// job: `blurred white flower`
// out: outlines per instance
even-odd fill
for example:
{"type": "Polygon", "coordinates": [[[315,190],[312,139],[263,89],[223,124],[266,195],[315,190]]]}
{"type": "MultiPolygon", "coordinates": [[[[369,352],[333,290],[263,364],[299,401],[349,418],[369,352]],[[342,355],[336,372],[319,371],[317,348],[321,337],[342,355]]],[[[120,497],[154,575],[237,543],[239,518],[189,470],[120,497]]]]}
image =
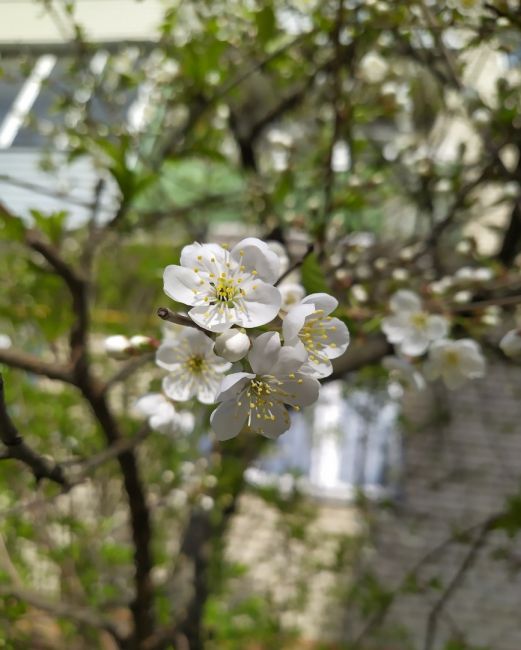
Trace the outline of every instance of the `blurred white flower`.
{"type": "Polygon", "coordinates": [[[225,440],[235,437],[244,428],[269,438],[276,438],[289,428],[290,420],[286,405],[298,410],[317,401],[320,383],[312,377],[299,371],[307,358],[307,354],[302,344],[293,346],[281,345],[280,335],[275,332],[266,332],[255,339],[248,357],[253,373],[240,372],[227,375],[223,380],[218,398],[221,403],[211,415],[211,424],[219,440],[225,440]]]}
{"type": "Polygon", "coordinates": [[[148,349],[153,347],[154,341],[151,337],[146,336],[142,335],[133,335],[129,340],[130,344],[133,348],[142,349],[148,349]]]}
{"type": "Polygon", "coordinates": [[[387,76],[389,68],[386,60],[378,54],[374,52],[368,52],[361,60],[358,68],[361,76],[364,80],[370,83],[379,83],[387,76]]]}
{"type": "Polygon", "coordinates": [[[487,267],[477,267],[479,268],[465,266],[467,267],[461,267],[455,274],[454,278],[457,280],[471,282],[486,282],[490,280],[495,276],[493,270],[487,267]]]}
{"type": "Polygon", "coordinates": [[[281,298],[278,289],[272,285],[280,276],[280,263],[278,255],[268,248],[267,244],[256,238],[246,238],[238,243],[230,252],[217,244],[194,244],[184,247],[181,254],[180,265],[168,265],[164,272],[164,291],[172,299],[192,306],[187,315],[202,328],[215,332],[223,332],[234,324],[244,327],[254,327],[267,323],[275,318],[280,308],[281,298]]]}
{"type": "Polygon", "coordinates": [[[165,434],[170,434],[179,432],[186,434],[193,430],[195,420],[193,415],[187,411],[177,412],[173,404],[161,394],[157,393],[150,393],[138,399],[134,407],[138,413],[148,418],[149,425],[152,429],[165,434]]]}
{"type": "Polygon", "coordinates": [[[445,339],[432,343],[429,353],[429,358],[425,365],[425,375],[430,379],[436,379],[441,377],[448,388],[453,389],[459,388],[469,379],[484,377],[486,364],[485,359],[477,342],[471,339],[450,340],[445,339]]]}
{"type": "Polygon", "coordinates": [[[174,340],[165,340],[158,349],[156,355],[156,361],[159,366],[167,370],[169,374],[163,380],[163,390],[168,397],[175,401],[186,401],[195,396],[201,402],[207,404],[214,403],[219,389],[223,374],[231,367],[231,363],[216,355],[213,350],[214,343],[211,339],[201,332],[192,328],[186,328],[186,332],[174,340]]]}
{"type": "Polygon", "coordinates": [[[517,329],[513,329],[506,333],[500,341],[499,346],[503,352],[506,356],[514,359],[521,358],[521,330],[517,329]]]}
{"type": "Polygon", "coordinates": [[[283,283],[278,287],[282,298],[281,308],[278,314],[282,317],[293,307],[297,305],[305,296],[305,290],[302,285],[294,283],[283,283]]]}
{"type": "Polygon", "coordinates": [[[443,316],[430,314],[422,309],[421,301],[417,294],[408,290],[399,290],[390,298],[390,307],[392,314],[382,320],[382,329],[389,342],[395,344],[403,354],[411,356],[418,356],[425,353],[431,342],[446,336],[449,328],[448,321],[443,316]]]}
{"type": "Polygon", "coordinates": [[[421,391],[427,386],[423,375],[419,372],[415,366],[405,359],[394,356],[385,356],[381,364],[389,371],[389,380],[388,389],[391,397],[398,398],[402,396],[404,391],[408,390],[415,391],[421,391]]]}
{"type": "Polygon", "coordinates": [[[279,272],[279,276],[286,272],[289,268],[290,264],[290,259],[288,255],[287,251],[283,244],[275,240],[270,240],[266,242],[269,249],[275,253],[278,256],[280,264],[279,272]]]}
{"type": "Polygon", "coordinates": [[[132,346],[128,337],[121,335],[108,336],[104,341],[104,349],[108,356],[117,359],[123,359],[128,356],[132,346]]]}
{"type": "Polygon", "coordinates": [[[242,330],[236,328],[232,328],[217,336],[215,343],[215,352],[221,357],[231,362],[236,362],[246,356],[250,348],[250,340],[247,334],[242,330]]]}
{"type": "Polygon", "coordinates": [[[283,320],[283,334],[285,344],[291,346],[302,343],[309,356],[305,366],[305,371],[316,377],[328,377],[333,370],[330,360],[341,356],[349,345],[349,333],[346,325],[340,319],[329,316],[338,306],[338,301],[333,297],[324,293],[315,293],[307,296],[297,305],[290,310],[283,320]]]}
{"type": "Polygon", "coordinates": [[[445,276],[438,280],[434,281],[429,284],[430,288],[433,293],[438,294],[443,294],[453,286],[454,282],[453,278],[449,276],[445,276]]]}
{"type": "Polygon", "coordinates": [[[12,341],[10,337],[8,335],[4,334],[0,334],[0,349],[7,349],[11,347],[12,345],[12,341]]]}

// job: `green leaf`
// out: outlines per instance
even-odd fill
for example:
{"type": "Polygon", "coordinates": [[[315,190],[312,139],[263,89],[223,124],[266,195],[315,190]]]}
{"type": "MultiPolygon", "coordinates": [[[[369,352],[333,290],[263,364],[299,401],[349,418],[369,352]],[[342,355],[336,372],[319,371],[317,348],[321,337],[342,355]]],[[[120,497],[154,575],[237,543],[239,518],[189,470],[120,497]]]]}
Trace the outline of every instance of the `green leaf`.
{"type": "Polygon", "coordinates": [[[499,517],[494,526],[495,529],[504,530],[510,537],[514,537],[521,529],[521,494],[510,497],[507,501],[507,506],[502,516],[499,517]]]}
{"type": "Polygon", "coordinates": [[[257,29],[257,35],[260,42],[265,43],[271,39],[275,35],[276,27],[276,18],[272,5],[267,5],[255,14],[255,22],[257,29]]]}
{"type": "Polygon", "coordinates": [[[308,294],[315,293],[329,293],[330,291],[325,275],[321,267],[315,254],[311,253],[306,258],[301,268],[301,273],[302,283],[305,289],[308,294]]]}

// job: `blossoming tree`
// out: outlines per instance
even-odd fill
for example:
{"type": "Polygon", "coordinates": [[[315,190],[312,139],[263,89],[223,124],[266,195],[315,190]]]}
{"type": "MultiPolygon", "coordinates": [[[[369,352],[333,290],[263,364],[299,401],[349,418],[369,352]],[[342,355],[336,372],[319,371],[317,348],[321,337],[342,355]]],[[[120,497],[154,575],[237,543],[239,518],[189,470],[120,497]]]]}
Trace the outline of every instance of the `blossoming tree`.
{"type": "MultiPolygon", "coordinates": [[[[170,3],[156,39],[148,43],[95,45],[87,40],[72,3],[42,3],[52,19],[66,22],[77,37],[52,49],[64,62],[44,83],[59,119],[27,117],[27,126],[46,135],[41,161],[52,177],[61,168],[86,157],[97,172],[89,202],[5,173],[0,181],[35,195],[32,212],[23,214],[0,195],[2,292],[0,298],[0,437],[2,441],[0,587],[6,605],[0,614],[10,647],[54,647],[141,650],[214,648],[284,647],[286,633],[255,610],[252,625],[240,636],[210,614],[217,598],[226,599],[223,551],[226,529],[246,488],[244,473],[259,454],[290,428],[292,415],[313,405],[325,383],[362,370],[387,387],[393,400],[435,384],[452,391],[486,376],[489,360],[516,363],[521,359],[520,299],[519,80],[509,67],[519,54],[521,27],[516,2],[386,2],[170,3]],[[482,90],[467,55],[504,53],[491,90],[482,90]],[[120,109],[145,94],[141,123],[118,119],[120,109]],[[55,193],[67,211],[40,212],[38,197],[55,193]],[[107,62],[101,73],[91,62],[96,50],[106,51],[107,62]],[[35,566],[45,575],[43,589],[34,578],[35,566]],[[45,633],[34,622],[42,616],[45,633]],[[80,207],[85,218],[73,220],[80,207]]],[[[0,47],[2,57],[23,62],[6,68],[0,84],[16,83],[37,62],[41,47],[0,47]]],[[[482,532],[520,529],[519,496],[486,520],[482,532]]],[[[425,649],[434,647],[437,618],[455,587],[450,583],[428,621],[425,649]]],[[[389,605],[380,599],[365,629],[369,631],[383,620],[389,605]]]]}

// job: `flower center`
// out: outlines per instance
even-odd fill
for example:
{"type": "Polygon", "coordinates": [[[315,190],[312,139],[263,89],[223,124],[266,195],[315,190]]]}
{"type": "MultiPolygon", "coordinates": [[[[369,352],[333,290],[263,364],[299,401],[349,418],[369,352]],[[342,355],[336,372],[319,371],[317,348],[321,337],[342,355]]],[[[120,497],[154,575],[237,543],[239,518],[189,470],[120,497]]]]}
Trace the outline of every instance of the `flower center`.
{"type": "Polygon", "coordinates": [[[206,361],[203,357],[196,355],[192,355],[186,360],[185,365],[188,370],[193,373],[200,373],[206,369],[207,365],[206,361]]]}
{"type": "Polygon", "coordinates": [[[326,357],[322,351],[327,346],[336,348],[336,344],[329,341],[329,335],[328,331],[336,331],[336,326],[327,327],[327,322],[331,317],[324,318],[323,314],[323,310],[319,309],[314,312],[306,321],[299,334],[299,336],[309,354],[309,360],[314,363],[318,363],[326,357]]]}
{"type": "Polygon", "coordinates": [[[450,350],[445,353],[445,361],[448,366],[453,367],[457,367],[459,364],[459,356],[457,352],[453,350],[450,350]]]}
{"type": "Polygon", "coordinates": [[[410,320],[413,326],[417,328],[422,329],[426,327],[428,317],[427,313],[423,312],[417,312],[411,315],[410,320]]]}
{"type": "Polygon", "coordinates": [[[225,277],[221,277],[218,281],[214,286],[215,291],[215,295],[218,301],[227,303],[233,301],[238,292],[238,289],[232,279],[225,277]]]}

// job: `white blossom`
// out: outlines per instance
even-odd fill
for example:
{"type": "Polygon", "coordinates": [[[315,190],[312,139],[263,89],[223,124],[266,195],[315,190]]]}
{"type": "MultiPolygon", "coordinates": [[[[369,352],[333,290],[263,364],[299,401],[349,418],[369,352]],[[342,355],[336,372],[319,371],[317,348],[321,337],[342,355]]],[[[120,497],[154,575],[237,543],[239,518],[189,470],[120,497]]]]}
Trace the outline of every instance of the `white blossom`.
{"type": "Polygon", "coordinates": [[[420,391],[426,387],[426,383],[422,374],[418,371],[416,367],[407,360],[394,356],[385,356],[381,364],[389,371],[389,377],[388,390],[391,397],[400,398],[405,390],[420,391]]]}
{"type": "Polygon", "coordinates": [[[104,341],[104,349],[108,356],[117,359],[123,359],[127,357],[132,347],[130,340],[128,337],[121,335],[108,336],[104,341]]]}
{"type": "Polygon", "coordinates": [[[414,292],[407,290],[399,290],[391,297],[390,302],[391,315],[382,320],[382,329],[390,343],[397,345],[401,353],[411,356],[419,356],[425,352],[431,342],[446,336],[448,331],[448,321],[440,315],[433,315],[423,310],[420,299],[414,292]]]}
{"type": "Polygon", "coordinates": [[[8,335],[4,334],[0,334],[0,349],[7,349],[11,347],[12,345],[12,341],[10,337],[8,335]]]}
{"type": "Polygon", "coordinates": [[[290,259],[288,255],[287,251],[284,245],[278,241],[274,240],[270,240],[265,243],[269,249],[277,255],[279,259],[279,275],[281,275],[289,269],[290,265],[290,259]]]}
{"type": "Polygon", "coordinates": [[[389,70],[386,60],[378,54],[373,52],[369,52],[360,60],[359,69],[360,73],[363,79],[370,83],[379,83],[385,78],[389,70]]]}
{"type": "Polygon", "coordinates": [[[143,350],[152,349],[154,346],[154,339],[148,336],[140,335],[133,335],[129,340],[130,345],[134,348],[139,350],[143,350]]]}
{"type": "Polygon", "coordinates": [[[194,244],[184,247],[181,254],[180,265],[168,265],[164,272],[164,290],[169,297],[192,307],[188,313],[191,319],[203,328],[215,332],[222,332],[235,324],[246,328],[255,327],[267,323],[275,318],[280,308],[281,298],[279,291],[273,285],[279,277],[280,263],[277,254],[270,250],[265,243],[255,238],[245,238],[229,251],[217,244],[194,244]]]}
{"type": "Polygon", "coordinates": [[[485,359],[477,342],[471,339],[450,340],[444,339],[432,344],[429,351],[429,358],[425,365],[425,374],[430,379],[436,379],[441,377],[448,388],[457,389],[469,379],[484,377],[485,371],[485,359]]]}
{"type": "Polygon", "coordinates": [[[215,351],[218,355],[231,362],[235,362],[245,357],[249,350],[251,344],[248,335],[242,330],[236,328],[232,328],[217,336],[215,343],[215,351]]]}
{"type": "Polygon", "coordinates": [[[513,329],[506,333],[502,338],[499,344],[499,346],[503,352],[506,356],[514,359],[521,358],[521,330],[517,329],[513,329]]]}
{"type": "Polygon", "coordinates": [[[338,301],[333,297],[324,293],[315,293],[306,297],[297,305],[290,310],[283,320],[283,333],[285,345],[294,345],[301,342],[308,353],[308,360],[305,371],[316,377],[328,377],[333,370],[330,360],[341,356],[349,345],[349,333],[346,325],[340,319],[329,316],[338,307],[338,301]]]}
{"type": "Polygon", "coordinates": [[[266,332],[255,339],[248,357],[252,372],[241,372],[228,375],[223,380],[217,400],[222,402],[212,414],[211,419],[212,427],[220,440],[226,440],[236,436],[245,428],[253,432],[271,438],[276,438],[289,428],[290,420],[286,405],[292,406],[296,411],[317,401],[320,383],[314,378],[300,371],[307,358],[307,353],[302,345],[282,346],[279,334],[275,332],[266,332]]]}
{"type": "Polygon", "coordinates": [[[495,276],[493,270],[487,267],[472,267],[467,266],[459,268],[454,277],[457,280],[468,282],[486,282],[490,280],[495,276]]]}
{"type": "Polygon", "coordinates": [[[283,283],[279,287],[282,300],[279,315],[284,316],[290,309],[298,304],[305,296],[305,290],[302,285],[294,283],[283,283]]]}
{"type": "Polygon", "coordinates": [[[204,404],[210,404],[214,402],[222,379],[222,374],[231,367],[231,363],[216,355],[213,350],[214,342],[202,332],[193,328],[186,328],[185,332],[176,339],[166,339],[158,349],[156,355],[156,361],[159,366],[170,372],[163,380],[163,390],[170,399],[177,401],[186,401],[194,397],[204,404]]]}
{"type": "Polygon", "coordinates": [[[138,399],[135,405],[135,410],[142,415],[148,418],[149,425],[152,429],[165,434],[179,433],[188,433],[193,430],[194,422],[194,415],[187,411],[178,412],[172,403],[163,395],[159,393],[150,393],[138,399]]]}

